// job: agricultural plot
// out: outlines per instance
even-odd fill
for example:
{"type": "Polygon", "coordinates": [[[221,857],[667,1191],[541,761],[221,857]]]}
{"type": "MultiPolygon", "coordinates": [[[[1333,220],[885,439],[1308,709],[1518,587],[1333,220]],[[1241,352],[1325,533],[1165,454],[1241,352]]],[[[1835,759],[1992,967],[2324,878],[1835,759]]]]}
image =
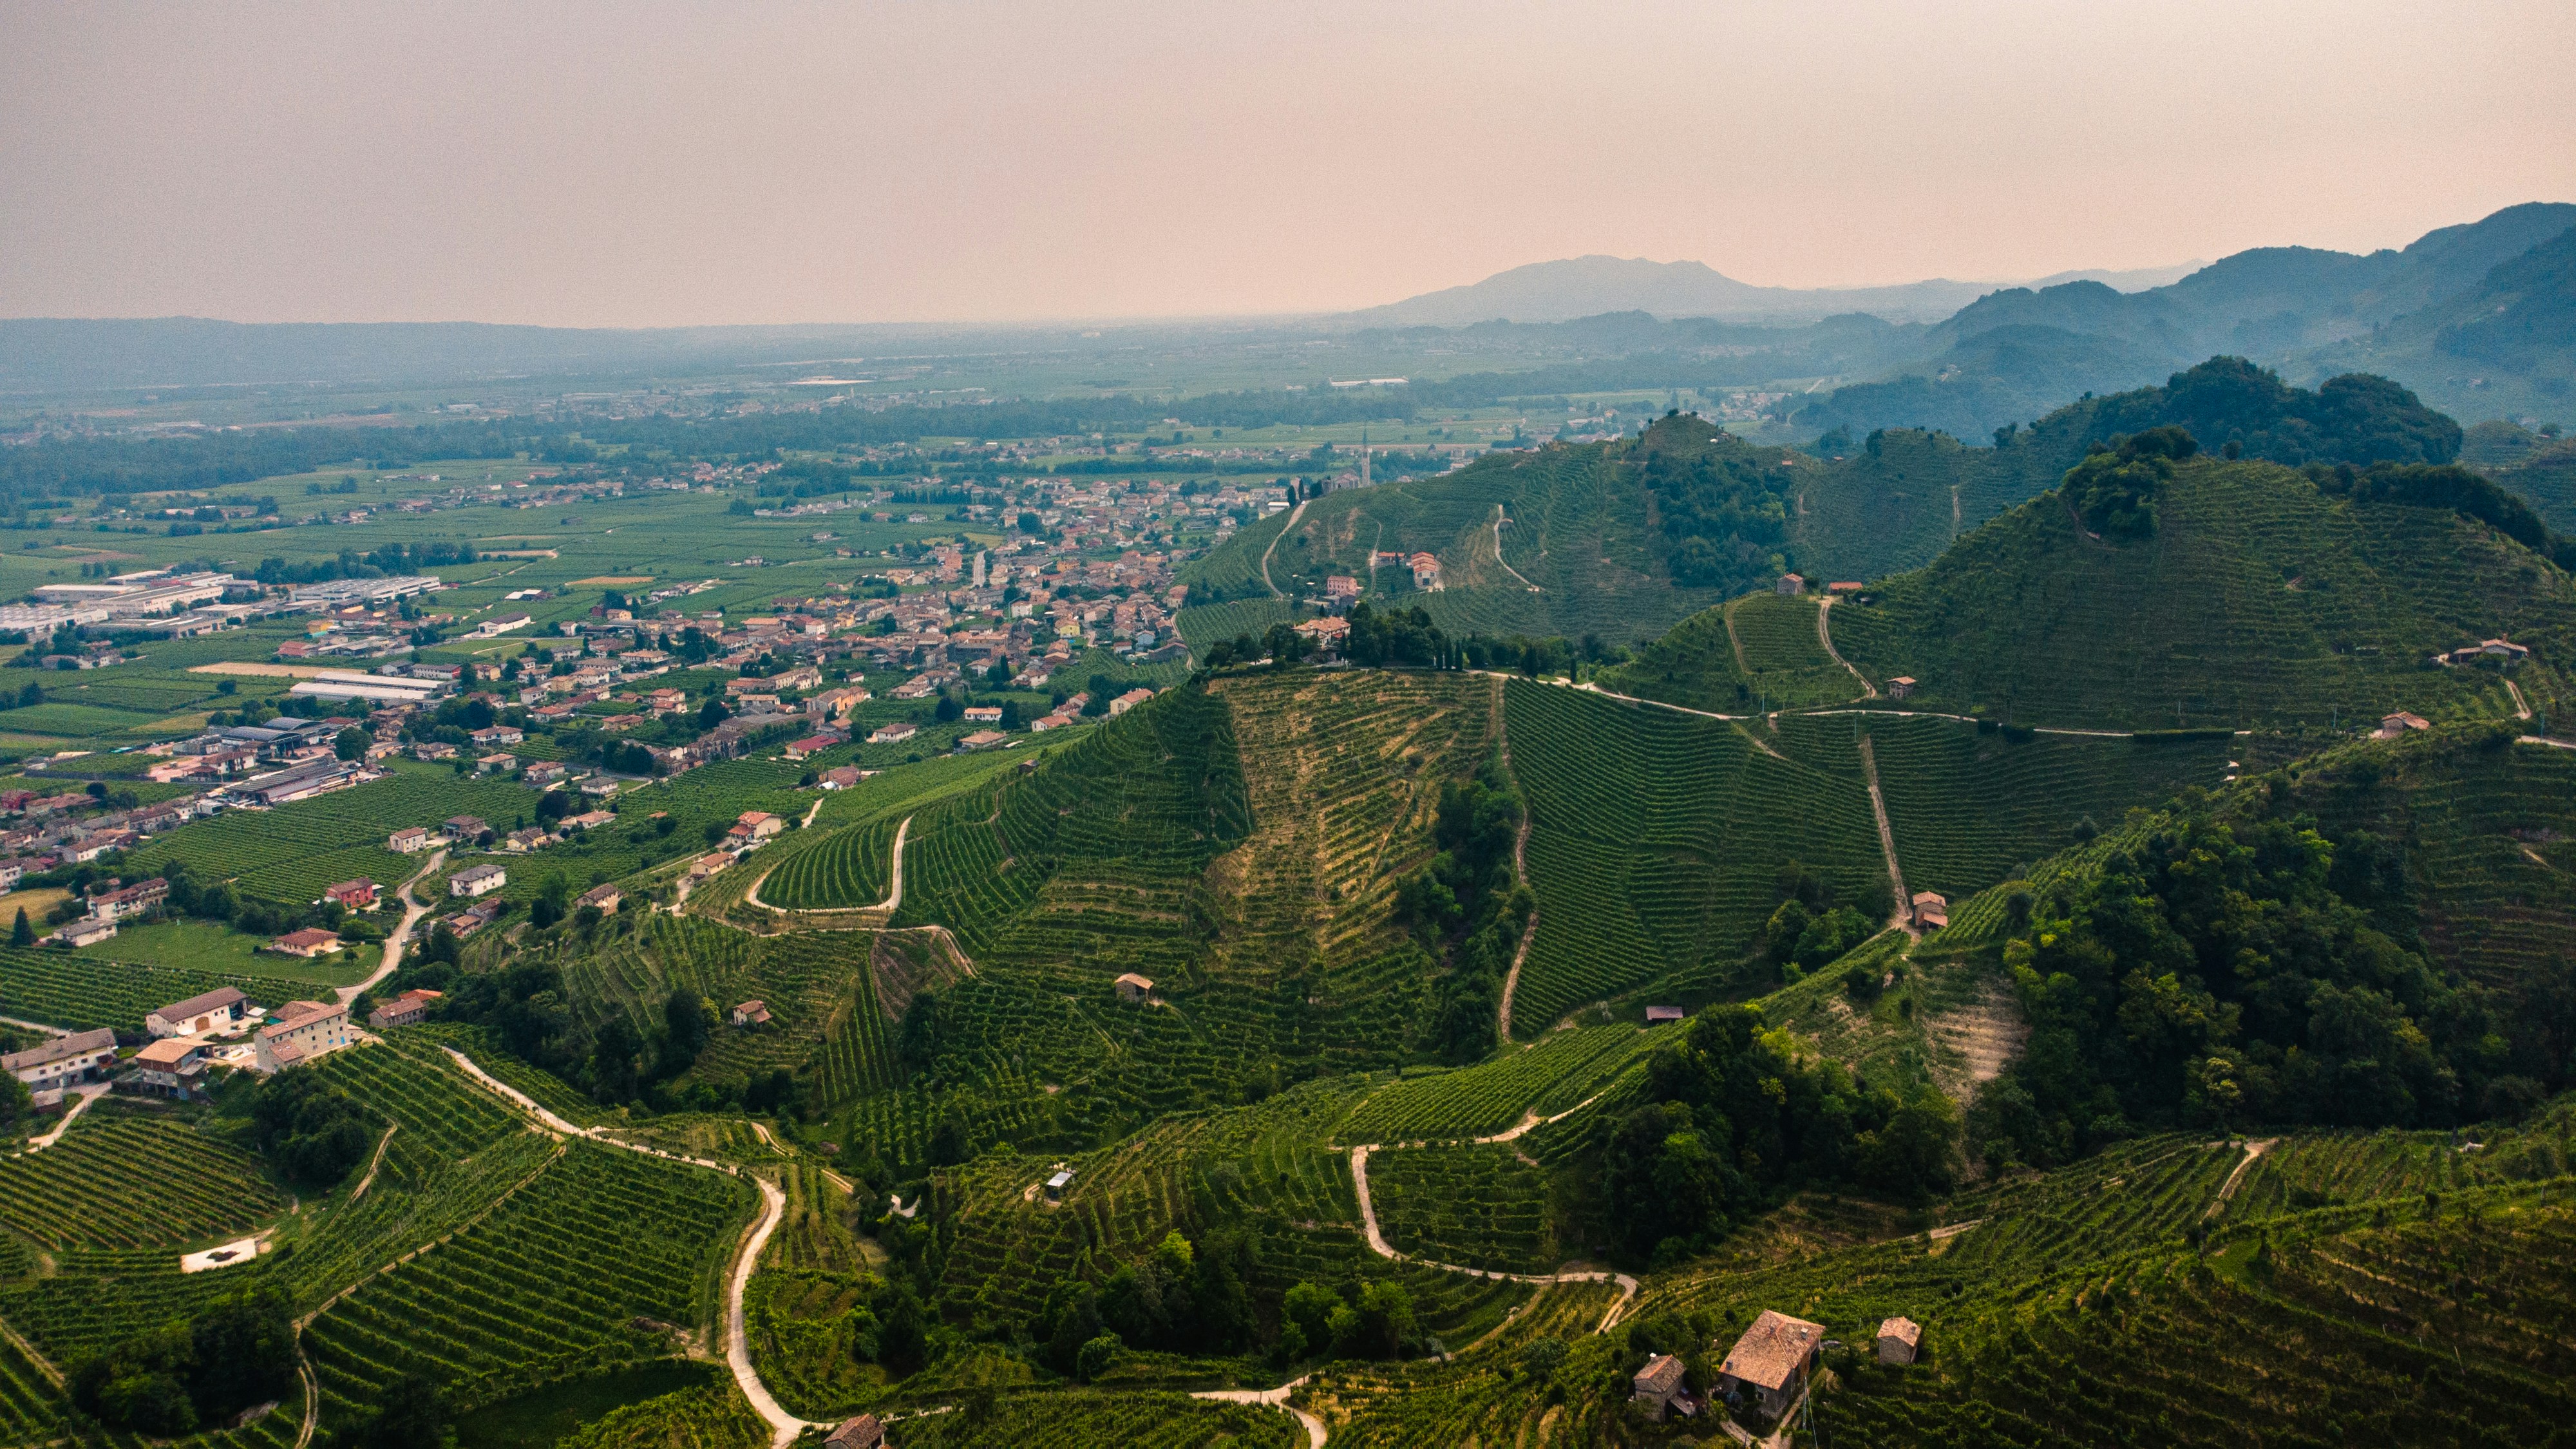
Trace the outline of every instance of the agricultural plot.
{"type": "MultiPolygon", "coordinates": [[[[1217,927],[1212,968],[1234,981],[1266,982],[1311,963],[1326,996],[1342,1015],[1370,1012],[1420,978],[1422,963],[1393,914],[1395,890],[1432,855],[1431,822],[1442,784],[1467,776],[1493,754],[1499,727],[1495,682],[1461,674],[1366,672],[1332,675],[1250,675],[1221,679],[1208,686],[1229,710],[1240,752],[1263,763],[1244,777],[1253,830],[1242,844],[1218,859],[1206,877],[1217,927]]],[[[1384,1024],[1363,1029],[1384,1041],[1384,1024]]]]}
{"type": "Polygon", "coordinates": [[[1885,874],[1866,791],[1858,777],[1789,759],[1730,724],[1612,702],[1576,691],[1513,681],[1505,692],[1514,768],[1529,803],[1531,828],[1526,855],[1540,913],[1513,1005],[1515,1033],[1541,1032],[1574,1007],[1664,978],[1706,973],[1746,951],[1775,905],[1779,866],[1796,859],[1827,877],[1847,900],[1885,874]]]}
{"type": "Polygon", "coordinates": [[[2325,829],[2338,834],[2359,828],[2404,845],[2413,909],[2425,941],[2441,960],[2488,984],[2503,985],[2554,969],[2576,927],[2576,751],[2420,736],[2399,742],[2357,745],[2316,758],[2291,784],[2292,808],[2316,815],[2325,829]]]}
{"type": "Polygon", "coordinates": [[[637,1327],[638,1318],[683,1328],[704,1328],[714,1312],[725,1254],[752,1202],[751,1190],[737,1179],[606,1147],[573,1141],[559,1160],[489,1214],[427,1253],[368,1279],[315,1320],[306,1337],[330,1417],[369,1400],[391,1364],[415,1363],[444,1381],[461,1402],[471,1404],[581,1365],[667,1354],[667,1330],[637,1327]]]}
{"type": "Polygon", "coordinates": [[[1203,654],[1209,645],[1245,635],[1260,639],[1274,623],[1293,624],[1311,616],[1309,611],[1286,599],[1260,598],[1192,606],[1181,610],[1175,621],[1178,634],[1198,653],[1203,654]]]}
{"type": "Polygon", "coordinates": [[[2547,1442],[2572,1406],[2563,1378],[2547,1367],[2576,1308],[2567,1208],[2512,1207],[2469,1231],[2456,1219],[2297,1237],[2257,1259],[2252,1241],[2210,1259],[2177,1254],[2090,1265],[2062,1275],[2025,1303],[1974,1302],[1953,1307],[1936,1364],[1901,1373],[1857,1375],[1851,1392],[1823,1397],[1820,1415],[1843,1442],[1974,1440],[1999,1445],[2115,1443],[2146,1437],[2168,1444],[2214,1444],[2313,1436],[2421,1443],[2428,1423],[2473,1404],[2480,1429],[2504,1442],[2547,1442]],[[2462,1301],[2455,1284],[2514,1282],[2511,1296],[2462,1301]]]}
{"type": "Polygon", "coordinates": [[[899,821],[882,818],[872,823],[844,827],[819,844],[801,850],[772,869],[760,885],[760,901],[786,909],[851,908],[882,903],[891,887],[893,845],[899,821]]]}
{"type": "Polygon", "coordinates": [[[1652,1044],[1651,1035],[1628,1025],[1612,1025],[1553,1032],[1526,1050],[1509,1050],[1487,1062],[1407,1080],[1375,1091],[1337,1128],[1335,1140],[1352,1144],[1497,1135],[1530,1115],[1554,1115],[1588,1098],[1652,1044]]]}
{"type": "Polygon", "coordinates": [[[13,1343],[0,1336],[0,1438],[12,1443],[36,1442],[49,1438],[57,1431],[63,1407],[60,1395],[33,1362],[13,1343]]]}
{"type": "Polygon", "coordinates": [[[761,1449],[770,1442],[770,1430],[728,1376],[616,1409],[559,1441],[564,1449],[761,1449]]]}
{"type": "Polygon", "coordinates": [[[82,1029],[105,1025],[138,1032],[149,1011],[225,986],[238,987],[256,1004],[271,1007],[313,994],[312,982],[299,976],[248,975],[96,958],[88,953],[0,947],[0,1013],[82,1029]]]}
{"type": "Polygon", "coordinates": [[[53,1148],[0,1161],[0,1224],[49,1247],[141,1248],[190,1242],[250,1227],[286,1210],[286,1198],[267,1182],[256,1159],[172,1123],[151,1119],[117,1118],[78,1122],[53,1148]]]}
{"type": "Polygon", "coordinates": [[[1372,1202],[1384,1237],[1397,1251],[1434,1262],[1491,1271],[1538,1273],[1549,1271],[1560,1258],[1557,1230],[1549,1209],[1547,1178],[1540,1168],[1519,1156],[1510,1144],[1391,1149],[1370,1155],[1368,1166],[1372,1202]]]}
{"type": "MultiPolygon", "coordinates": [[[[386,1030],[384,1040],[398,1054],[437,1073],[454,1074],[452,1062],[439,1047],[461,1051],[489,1076],[522,1093],[542,1107],[580,1128],[610,1123],[618,1119],[560,1079],[513,1056],[498,1034],[482,1027],[453,1023],[425,1023],[412,1027],[386,1030]]],[[[457,1083],[480,1096],[490,1096],[480,1086],[459,1078],[457,1083]]]]}
{"type": "Polygon", "coordinates": [[[1028,1188],[1043,1177],[1050,1158],[983,1159],[938,1176],[936,1212],[954,1227],[942,1276],[943,1292],[987,1302],[1004,1314],[1034,1315],[1052,1284],[1073,1271],[1085,1250],[1098,1259],[1143,1256],[1200,1204],[1258,1235],[1263,1278],[1280,1292],[1300,1277],[1339,1278],[1366,1256],[1346,1155],[1321,1144],[1357,1094],[1347,1082],[1304,1086],[1253,1107],[1162,1121],[1108,1149],[1067,1156],[1077,1180],[1060,1207],[1034,1202],[1028,1188]]]}
{"type": "Polygon", "coordinates": [[[2188,785],[2217,790],[2228,773],[2235,742],[2226,736],[2172,739],[2042,735],[2018,741],[1949,719],[1846,716],[1841,721],[1868,736],[1907,887],[1960,898],[2003,880],[2018,865],[2029,864],[2119,824],[2127,808],[2160,806],[2188,785]]]}

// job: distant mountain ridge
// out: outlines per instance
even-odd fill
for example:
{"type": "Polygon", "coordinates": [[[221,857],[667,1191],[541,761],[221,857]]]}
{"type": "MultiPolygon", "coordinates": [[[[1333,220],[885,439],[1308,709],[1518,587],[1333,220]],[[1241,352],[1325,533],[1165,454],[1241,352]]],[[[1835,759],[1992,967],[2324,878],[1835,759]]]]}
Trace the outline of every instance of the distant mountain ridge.
{"type": "MultiPolygon", "coordinates": [[[[1337,320],[1384,326],[1467,326],[1499,319],[1526,323],[1559,322],[1613,312],[1645,312],[1660,317],[1711,317],[1730,320],[1808,321],[1861,312],[1897,322],[1930,322],[1946,317],[2004,284],[1938,279],[1884,287],[1804,289],[1753,285],[1730,278],[1699,261],[1658,262],[1597,254],[1518,266],[1483,280],[1349,313],[1337,320]]],[[[2195,263],[2125,272],[2095,270],[2061,273],[2028,285],[2041,287],[2080,281],[2141,289],[2170,282],[2201,265],[2195,263]]]]}
{"type": "Polygon", "coordinates": [[[2077,396],[2147,386],[2214,353],[2247,356],[2307,385],[2347,371],[2384,375],[2415,391],[2435,407],[2471,419],[2576,401],[2568,382],[2576,341],[2576,204],[2532,203],[2504,209],[2474,223],[2431,231],[2406,248],[2359,255],[2293,246],[2236,253],[2168,286],[2125,294],[2092,282],[1992,291],[1921,334],[1921,355],[1800,407],[1791,419],[1800,429],[1934,427],[1971,440],[2077,396]]]}

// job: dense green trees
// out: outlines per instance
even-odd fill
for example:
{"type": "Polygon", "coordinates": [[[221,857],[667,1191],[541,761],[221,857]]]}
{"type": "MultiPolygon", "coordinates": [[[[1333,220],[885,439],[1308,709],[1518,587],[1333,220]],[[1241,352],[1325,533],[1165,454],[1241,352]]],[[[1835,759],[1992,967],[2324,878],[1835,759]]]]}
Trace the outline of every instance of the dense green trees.
{"type": "Polygon", "coordinates": [[[70,1366],[66,1386],[80,1411],[112,1427],[158,1438],[176,1438],[220,1421],[252,1404],[285,1398],[296,1382],[295,1333],[291,1305],[282,1290],[272,1285],[216,1298],[197,1313],[136,1336],[70,1366]]]}
{"type": "Polygon", "coordinates": [[[2355,373],[2327,380],[2313,392],[2289,386],[2277,375],[2240,357],[2220,356],[2172,376],[2164,387],[2141,389],[2101,399],[2087,430],[2097,440],[2179,426],[2212,450],[2233,442],[2243,455],[2293,465],[2316,461],[2366,466],[2380,462],[2445,464],[2458,454],[2463,432],[2453,420],[2424,406],[2412,392],[2385,378],[2355,373]]]}
{"type": "Polygon", "coordinates": [[[1051,1290],[1031,1333],[1056,1371],[1087,1380],[1096,1376],[1108,1355],[1121,1346],[1201,1354],[1227,1354],[1251,1348],[1257,1331],[1248,1288],[1259,1266],[1251,1238],[1233,1231],[1207,1231],[1195,1242],[1175,1228],[1143,1259],[1119,1264],[1097,1283],[1070,1277],[1051,1290]]]}
{"type": "Polygon", "coordinates": [[[1773,578],[1786,566],[1781,547],[1787,535],[1793,479],[1777,462],[1711,428],[1669,429],[1651,430],[1640,443],[1645,458],[1643,482],[1654,498],[1655,513],[1668,547],[1668,563],[1674,582],[1687,587],[1748,588],[1773,578]]]}
{"type": "Polygon", "coordinates": [[[261,1080],[250,1095],[249,1113],[259,1147],[284,1176],[309,1188],[326,1189],[335,1185],[371,1153],[376,1130],[364,1108],[311,1072],[283,1071],[261,1080]]]}
{"type": "Polygon", "coordinates": [[[2173,475],[2173,463],[2192,457],[2198,446],[2189,431],[2168,425],[2118,437],[2100,445],[2064,477],[2063,491],[2088,528],[2108,538],[2136,539],[2152,536],[2157,528],[2157,496],[2173,475]]]}
{"type": "Polygon", "coordinates": [[[1443,1059],[1459,1064],[1481,1059],[1495,1047],[1501,988],[1535,900],[1514,872],[1513,855],[1524,806],[1496,762],[1489,762],[1473,779],[1444,783],[1432,832],[1440,853],[1421,871],[1399,885],[1396,910],[1426,947],[1444,958],[1451,968],[1438,985],[1430,1036],[1443,1059]]]}
{"type": "Polygon", "coordinates": [[[2144,1129],[2257,1122],[2440,1127],[2536,1098],[2543,1085],[2505,1074],[2496,1006],[2480,989],[2444,979],[2420,955],[2381,930],[2365,907],[2403,866],[2369,836],[2329,841],[2302,818],[2219,819],[2189,796],[2176,814],[2161,818],[2102,868],[2047,894],[2005,950],[2033,1033],[2024,1055],[1978,1096],[1970,1133],[1990,1160],[2051,1164],[2144,1129]]]}
{"type": "Polygon", "coordinates": [[[1767,1030],[1759,1012],[1748,1005],[1704,1009],[1650,1059],[1645,1103],[1595,1124],[1607,1219],[1618,1226],[1619,1246],[1631,1259],[1685,1257],[1770,1205],[1785,1191],[1815,1183],[1847,1182],[1900,1199],[1918,1199],[1954,1184],[1958,1116],[1945,1098],[1927,1086],[1908,1097],[1857,1079],[1838,1062],[1809,1060],[1789,1032],[1767,1030]]]}

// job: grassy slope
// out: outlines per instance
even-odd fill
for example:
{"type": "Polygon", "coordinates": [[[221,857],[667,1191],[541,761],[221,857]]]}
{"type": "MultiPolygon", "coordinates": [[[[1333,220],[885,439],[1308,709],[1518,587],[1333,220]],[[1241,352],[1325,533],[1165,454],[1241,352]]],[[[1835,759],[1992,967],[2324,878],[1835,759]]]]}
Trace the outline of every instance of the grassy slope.
{"type": "Polygon", "coordinates": [[[1963,540],[1931,567],[1888,581],[1876,606],[1836,608],[1833,639],[1844,656],[1876,680],[1909,674],[1923,681],[1913,702],[1921,708],[2003,714],[2026,722],[2111,728],[2271,724],[2316,726],[2406,709],[2434,718],[2504,716],[2512,703],[2495,673],[2427,667],[2430,653],[2503,632],[2533,645],[2539,659],[2516,676],[2535,708],[2544,708],[2562,686],[2551,664],[2576,652],[2576,584],[2484,528],[2432,510],[2351,506],[2323,498],[2302,476],[2266,464],[2193,461],[2166,487],[2159,533],[2139,542],[2088,539],[2056,494],[2039,498],[1963,540]]]}

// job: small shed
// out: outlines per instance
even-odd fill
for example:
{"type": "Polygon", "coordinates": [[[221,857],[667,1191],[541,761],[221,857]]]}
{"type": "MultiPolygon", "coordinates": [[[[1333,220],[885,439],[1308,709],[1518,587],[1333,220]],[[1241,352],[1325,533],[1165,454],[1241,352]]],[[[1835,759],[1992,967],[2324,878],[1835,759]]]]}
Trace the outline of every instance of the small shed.
{"type": "Polygon", "coordinates": [[[1047,1178],[1044,1185],[1045,1196],[1051,1201],[1060,1202],[1076,1176],[1072,1170],[1060,1168],[1047,1178]]]}
{"type": "Polygon", "coordinates": [[[730,1011],[730,1023],[737,1027],[750,1027],[768,1024],[771,1020],[771,1014],[762,999],[752,999],[736,1004],[730,1011]]]}
{"type": "Polygon", "coordinates": [[[1943,930],[1948,924],[1946,897],[1934,892],[1925,891],[1912,894],[1910,905],[1910,920],[1918,930],[1943,930]]]}
{"type": "Polygon", "coordinates": [[[838,1423],[824,1438],[825,1449],[882,1449],[886,1441],[882,1422],[873,1414],[861,1414],[838,1423]]]}
{"type": "Polygon", "coordinates": [[[1114,989],[1121,1000],[1131,1003],[1143,1003],[1153,990],[1154,984],[1152,980],[1135,973],[1121,973],[1114,982],[1114,989]]]}
{"type": "Polygon", "coordinates": [[[1918,681],[1912,676],[1896,676],[1889,681],[1889,694],[1892,699],[1901,700],[1907,698],[1916,688],[1918,681]]]}
{"type": "Polygon", "coordinates": [[[1795,596],[1804,593],[1806,581],[1801,574],[1790,572],[1780,576],[1775,585],[1776,592],[1783,596],[1795,596]]]}
{"type": "Polygon", "coordinates": [[[1685,1364],[1675,1356],[1660,1353],[1651,1355],[1646,1365],[1632,1377],[1632,1402],[1642,1405],[1649,1420],[1662,1421],[1669,1410],[1677,1410],[1686,1416],[1695,1413],[1697,1405],[1690,1397],[1685,1382],[1685,1364]]]}
{"type": "Polygon", "coordinates": [[[1682,1007],[1665,1005],[1650,1005],[1645,1008],[1645,1021],[1650,1026],[1685,1020],[1686,1013],[1682,1007]]]}
{"type": "Polygon", "coordinates": [[[1916,1360],[1921,1332],[1920,1326],[1908,1318],[1899,1316],[1885,1319],[1877,1331],[1876,1343],[1878,1357],[1881,1364],[1898,1365],[1912,1364],[1916,1360]]]}

